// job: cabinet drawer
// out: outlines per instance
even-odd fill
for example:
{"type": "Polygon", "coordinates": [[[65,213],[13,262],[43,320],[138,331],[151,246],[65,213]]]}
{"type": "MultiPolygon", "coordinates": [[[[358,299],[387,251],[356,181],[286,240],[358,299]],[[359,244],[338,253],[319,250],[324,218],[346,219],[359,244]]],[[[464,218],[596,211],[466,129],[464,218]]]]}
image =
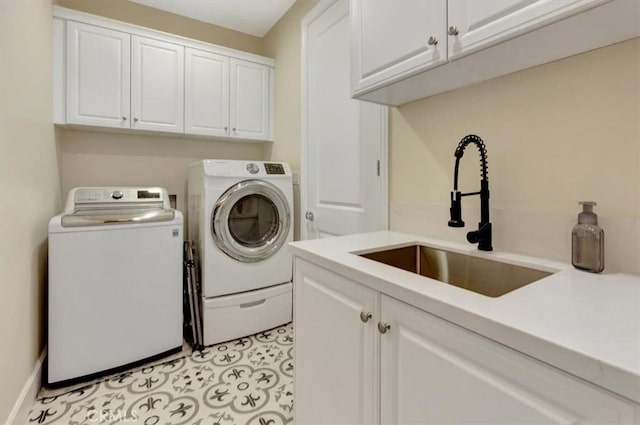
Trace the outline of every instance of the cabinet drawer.
{"type": "Polygon", "coordinates": [[[291,321],[292,313],[292,283],[287,283],[258,290],[203,300],[202,305],[203,323],[205,323],[204,345],[209,345],[237,338],[239,334],[254,333],[276,327],[291,321]]]}

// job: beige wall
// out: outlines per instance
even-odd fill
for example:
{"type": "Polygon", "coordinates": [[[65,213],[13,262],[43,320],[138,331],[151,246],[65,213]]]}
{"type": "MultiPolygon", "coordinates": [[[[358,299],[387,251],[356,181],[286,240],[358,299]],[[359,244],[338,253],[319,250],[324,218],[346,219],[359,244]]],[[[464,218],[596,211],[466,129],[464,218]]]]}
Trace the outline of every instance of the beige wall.
{"type": "Polygon", "coordinates": [[[56,142],[51,121],[52,112],[51,85],[51,0],[2,0],[0,6],[0,291],[0,423],[4,423],[19,394],[32,371],[43,347],[44,288],[46,275],[47,229],[49,218],[57,213],[60,207],[60,190],[56,142]]]}
{"type": "Polygon", "coordinates": [[[134,24],[170,33],[257,54],[262,54],[262,39],[257,37],[174,14],[125,0],[55,0],[57,5],[109,18],[134,24]]]}
{"type": "Polygon", "coordinates": [[[61,174],[63,191],[65,199],[70,189],[79,186],[94,186],[149,185],[165,187],[171,193],[177,195],[178,207],[186,215],[185,200],[188,165],[198,160],[210,158],[231,159],[263,159],[263,146],[259,143],[224,142],[211,140],[139,135],[90,132],[61,129],[62,170],[61,174]]]}
{"type": "MultiPolygon", "coordinates": [[[[455,146],[465,134],[479,134],[487,144],[494,228],[497,234],[496,249],[511,250],[570,261],[569,233],[574,223],[580,199],[598,201],[597,211],[605,225],[608,264],[615,268],[640,273],[640,109],[640,39],[636,39],[405,105],[391,111],[390,172],[391,228],[455,240],[464,240],[464,233],[477,224],[476,207],[466,212],[467,229],[446,228],[450,191],[452,187],[455,146]]],[[[477,150],[470,146],[461,163],[461,190],[472,191],[479,187],[479,164],[477,150]]],[[[478,201],[465,198],[462,206],[473,207],[478,201]]]]}
{"type": "MultiPolygon", "coordinates": [[[[300,170],[301,152],[301,21],[305,14],[312,9],[319,0],[298,0],[294,5],[264,37],[263,54],[276,59],[274,90],[274,131],[276,143],[265,147],[265,155],[269,160],[289,162],[293,170],[300,170]]],[[[294,190],[295,204],[295,239],[299,239],[299,198],[299,186],[295,186],[294,190]]]]}

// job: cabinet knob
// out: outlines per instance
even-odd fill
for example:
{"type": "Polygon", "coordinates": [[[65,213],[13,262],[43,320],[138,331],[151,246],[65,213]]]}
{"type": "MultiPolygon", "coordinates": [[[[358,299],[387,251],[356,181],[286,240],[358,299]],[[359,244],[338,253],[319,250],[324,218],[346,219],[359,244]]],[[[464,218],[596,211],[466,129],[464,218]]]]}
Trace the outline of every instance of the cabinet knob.
{"type": "Polygon", "coordinates": [[[126,116],[122,116],[122,120],[125,121],[127,120],[127,117],[126,116]]]}
{"type": "Polygon", "coordinates": [[[390,324],[386,323],[379,322],[377,326],[379,331],[381,334],[385,334],[390,328],[390,324]]]}
{"type": "Polygon", "coordinates": [[[314,215],[311,211],[307,211],[305,214],[305,218],[309,221],[314,221],[314,215]]]}
{"type": "Polygon", "coordinates": [[[136,122],[138,122],[138,118],[136,118],[134,117],[133,121],[136,122]]]}
{"type": "Polygon", "coordinates": [[[372,316],[372,314],[367,312],[362,311],[361,313],[360,311],[360,320],[364,323],[368,322],[368,321],[372,316]]]}
{"type": "Polygon", "coordinates": [[[228,126],[225,126],[224,128],[225,132],[228,131],[228,126]]]}
{"type": "Polygon", "coordinates": [[[434,46],[437,45],[438,41],[436,37],[432,36],[430,36],[428,40],[428,45],[434,46]]]}
{"type": "Polygon", "coordinates": [[[455,26],[450,26],[448,29],[448,35],[452,36],[456,36],[460,33],[459,32],[458,28],[454,25],[455,26]]]}
{"type": "Polygon", "coordinates": [[[232,128],[233,132],[236,132],[236,128],[234,128],[236,127],[232,128]]]}

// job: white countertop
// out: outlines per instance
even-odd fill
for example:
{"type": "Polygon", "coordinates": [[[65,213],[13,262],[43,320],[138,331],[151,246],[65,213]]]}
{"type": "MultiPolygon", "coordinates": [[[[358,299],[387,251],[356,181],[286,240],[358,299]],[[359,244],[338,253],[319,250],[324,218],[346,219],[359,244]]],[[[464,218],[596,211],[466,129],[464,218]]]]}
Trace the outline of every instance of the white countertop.
{"type": "Polygon", "coordinates": [[[379,291],[429,312],[607,389],[640,403],[640,276],[618,273],[592,274],[574,269],[571,265],[548,260],[496,251],[490,252],[479,252],[474,245],[449,242],[388,231],[295,242],[289,245],[293,254],[379,291]],[[557,273],[496,298],[492,298],[361,257],[352,253],[382,248],[410,245],[416,243],[557,273]]]}

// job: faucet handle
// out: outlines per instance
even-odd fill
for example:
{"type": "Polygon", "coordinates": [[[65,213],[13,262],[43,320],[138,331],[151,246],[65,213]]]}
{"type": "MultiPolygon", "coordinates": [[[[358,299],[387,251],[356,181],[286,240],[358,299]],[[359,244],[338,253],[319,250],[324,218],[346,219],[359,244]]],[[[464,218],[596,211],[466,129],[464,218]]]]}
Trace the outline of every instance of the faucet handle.
{"type": "Polygon", "coordinates": [[[478,243],[478,249],[484,251],[493,251],[492,242],[492,224],[489,222],[484,224],[479,223],[479,229],[475,231],[468,232],[467,237],[468,241],[473,244],[478,243]]]}
{"type": "Polygon", "coordinates": [[[458,191],[451,191],[451,202],[450,215],[451,219],[447,222],[449,227],[464,227],[466,223],[462,220],[461,213],[461,200],[462,194],[458,191]]]}

